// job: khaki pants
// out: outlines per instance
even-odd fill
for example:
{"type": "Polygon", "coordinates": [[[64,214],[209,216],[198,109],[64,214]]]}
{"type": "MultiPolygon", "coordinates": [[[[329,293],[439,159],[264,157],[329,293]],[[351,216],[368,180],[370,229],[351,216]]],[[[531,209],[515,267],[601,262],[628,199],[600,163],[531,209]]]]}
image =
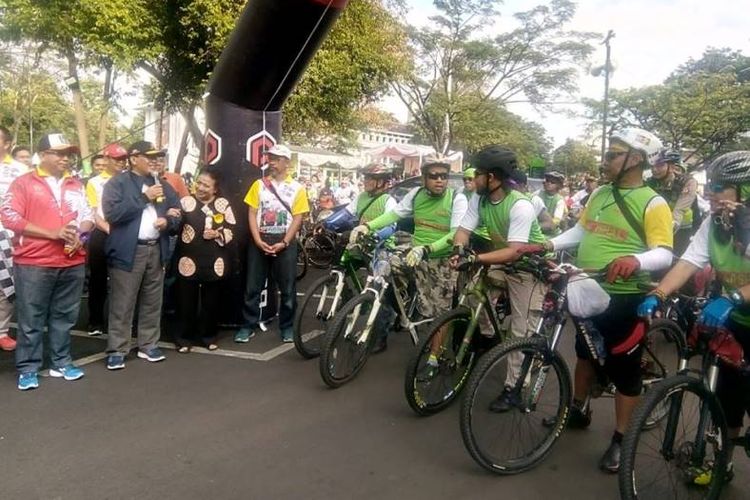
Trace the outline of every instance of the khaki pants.
{"type": "Polygon", "coordinates": [[[9,330],[10,321],[14,312],[14,305],[7,298],[4,294],[0,292],[0,335],[8,334],[9,330]]]}

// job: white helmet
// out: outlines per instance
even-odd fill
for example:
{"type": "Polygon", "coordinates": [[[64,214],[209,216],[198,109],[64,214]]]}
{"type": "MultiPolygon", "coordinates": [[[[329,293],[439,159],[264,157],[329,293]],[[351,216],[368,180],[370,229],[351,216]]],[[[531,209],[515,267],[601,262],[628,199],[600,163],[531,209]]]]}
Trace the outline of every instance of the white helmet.
{"type": "Polygon", "coordinates": [[[652,133],[642,129],[633,127],[629,127],[613,132],[610,137],[610,141],[617,140],[627,145],[631,148],[644,154],[649,165],[653,166],[659,155],[662,149],[662,141],[652,133]]]}

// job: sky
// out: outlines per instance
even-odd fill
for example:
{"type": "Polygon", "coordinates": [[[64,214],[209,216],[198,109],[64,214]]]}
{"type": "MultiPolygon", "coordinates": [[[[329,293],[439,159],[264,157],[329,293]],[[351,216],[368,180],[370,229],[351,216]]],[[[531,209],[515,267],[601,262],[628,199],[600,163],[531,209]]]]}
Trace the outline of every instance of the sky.
{"type": "MultiPolygon", "coordinates": [[[[678,66],[690,58],[699,59],[707,47],[729,47],[750,55],[750,0],[579,0],[576,14],[567,29],[597,32],[604,34],[611,29],[616,33],[611,45],[615,69],[611,76],[610,87],[617,89],[646,86],[660,83],[678,66]]],[[[513,112],[543,125],[555,146],[561,145],[568,138],[581,139],[586,122],[570,118],[560,112],[540,114],[527,104],[513,104],[508,107],[513,112]]],[[[604,90],[604,77],[592,77],[586,68],[581,70],[578,93],[573,100],[583,97],[602,99],[604,90]]],[[[435,11],[432,0],[406,0],[410,10],[406,18],[411,25],[424,25],[435,11]]],[[[527,10],[544,1],[508,0],[500,8],[501,14],[497,22],[498,30],[512,22],[511,13],[527,10]]],[[[407,115],[406,108],[395,97],[388,97],[382,103],[383,108],[395,114],[399,120],[406,121],[407,115]]],[[[598,45],[591,59],[592,66],[603,64],[605,59],[604,45],[598,45]]]]}

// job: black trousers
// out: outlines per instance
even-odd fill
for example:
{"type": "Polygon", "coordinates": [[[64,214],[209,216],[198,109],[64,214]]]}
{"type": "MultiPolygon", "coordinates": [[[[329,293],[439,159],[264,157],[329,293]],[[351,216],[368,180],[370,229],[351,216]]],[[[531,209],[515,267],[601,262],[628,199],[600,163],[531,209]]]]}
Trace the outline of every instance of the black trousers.
{"type": "Polygon", "coordinates": [[[105,245],[108,235],[104,232],[98,229],[94,229],[89,240],[88,251],[88,262],[90,271],[89,284],[88,308],[89,312],[89,327],[104,328],[106,318],[105,306],[108,292],[108,273],[106,256],[105,251],[105,245]]]}
{"type": "Polygon", "coordinates": [[[221,301],[221,290],[223,281],[203,282],[185,279],[178,276],[174,286],[177,318],[175,336],[175,343],[179,346],[189,346],[195,344],[205,346],[216,341],[217,334],[217,328],[219,308],[221,301]]]}

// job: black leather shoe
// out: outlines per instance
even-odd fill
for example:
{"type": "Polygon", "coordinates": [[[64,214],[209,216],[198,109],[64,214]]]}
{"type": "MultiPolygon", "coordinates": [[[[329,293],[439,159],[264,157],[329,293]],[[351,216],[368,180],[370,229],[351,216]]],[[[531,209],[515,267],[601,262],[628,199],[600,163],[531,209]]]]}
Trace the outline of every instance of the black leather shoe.
{"type": "Polygon", "coordinates": [[[372,354],[378,354],[384,352],[387,348],[387,337],[383,337],[381,338],[376,338],[376,339],[371,351],[372,354]]]}
{"type": "Polygon", "coordinates": [[[576,429],[582,429],[587,428],[591,424],[591,420],[592,410],[589,408],[584,411],[580,408],[574,404],[570,409],[570,415],[567,424],[567,428],[576,429]]]}
{"type": "Polygon", "coordinates": [[[516,407],[520,404],[520,398],[517,392],[510,389],[511,388],[506,387],[497,399],[496,399],[490,404],[489,409],[491,412],[500,413],[506,412],[516,407]]]}
{"type": "Polygon", "coordinates": [[[621,447],[620,443],[612,441],[609,447],[599,461],[599,468],[603,471],[611,473],[617,473],[620,467],[621,447]]]}

